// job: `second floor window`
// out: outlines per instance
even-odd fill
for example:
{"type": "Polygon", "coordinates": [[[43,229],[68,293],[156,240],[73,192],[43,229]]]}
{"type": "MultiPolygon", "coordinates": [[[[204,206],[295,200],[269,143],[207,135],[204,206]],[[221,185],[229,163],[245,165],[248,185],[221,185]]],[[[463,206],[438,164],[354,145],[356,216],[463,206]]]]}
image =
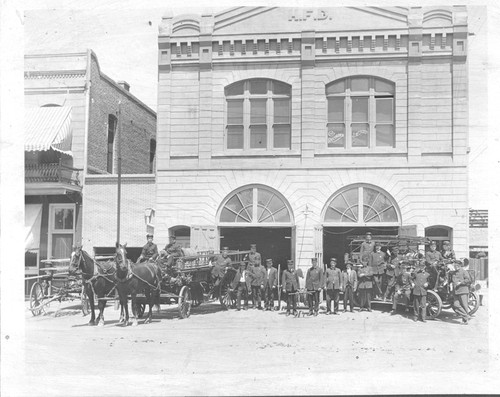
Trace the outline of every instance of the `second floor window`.
{"type": "Polygon", "coordinates": [[[108,115],[108,129],[107,152],[107,173],[113,173],[114,157],[114,144],[117,125],[117,118],[113,115],[108,115]]]}
{"type": "Polygon", "coordinates": [[[326,86],[326,96],[328,104],[327,145],[332,148],[354,148],[395,147],[395,124],[394,120],[395,106],[394,98],[395,92],[394,83],[374,77],[366,76],[355,76],[332,82],[326,86]]]}
{"type": "Polygon", "coordinates": [[[272,80],[260,79],[252,79],[238,82],[226,87],[225,92],[227,106],[226,149],[291,149],[291,87],[287,84],[272,80]]]}

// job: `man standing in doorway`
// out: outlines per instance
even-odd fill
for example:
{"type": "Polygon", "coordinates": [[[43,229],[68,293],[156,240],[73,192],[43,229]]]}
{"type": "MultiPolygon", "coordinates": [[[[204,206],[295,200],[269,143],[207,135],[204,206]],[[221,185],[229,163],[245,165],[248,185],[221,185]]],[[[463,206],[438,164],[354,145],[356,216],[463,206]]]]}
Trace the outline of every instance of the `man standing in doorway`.
{"type": "Polygon", "coordinates": [[[375,246],[375,252],[371,253],[369,259],[369,265],[371,269],[373,275],[374,283],[375,294],[378,299],[382,297],[381,283],[383,275],[385,271],[386,264],[385,263],[386,254],[381,251],[381,243],[376,241],[375,246]]]}
{"type": "Polygon", "coordinates": [[[336,268],[337,264],[336,258],[330,258],[330,268],[326,270],[325,275],[326,302],[326,315],[331,314],[331,305],[332,299],[334,308],[333,314],[336,315],[338,314],[338,309],[340,296],[340,292],[342,288],[342,277],[340,269],[336,268]]]}
{"type": "Polygon", "coordinates": [[[272,259],[266,259],[265,281],[264,292],[265,306],[265,310],[273,310],[274,306],[274,292],[277,287],[277,270],[273,267],[273,263],[272,259]]]}
{"type": "Polygon", "coordinates": [[[238,270],[235,275],[233,280],[231,284],[231,288],[233,291],[236,290],[236,306],[238,311],[241,310],[241,300],[244,296],[244,304],[243,309],[246,310],[248,309],[248,293],[250,289],[250,277],[249,272],[246,268],[246,262],[242,261],[238,270]]]}
{"type": "Polygon", "coordinates": [[[371,268],[367,264],[363,264],[363,266],[359,269],[358,278],[359,280],[358,287],[360,298],[360,311],[366,310],[371,312],[371,296],[373,285],[373,274],[371,268]]]}
{"type": "Polygon", "coordinates": [[[246,261],[248,261],[248,265],[251,267],[258,263],[260,266],[261,262],[261,255],[256,250],[256,244],[251,244],[250,246],[250,250],[251,252],[246,255],[244,259],[246,261]]]}
{"type": "Polygon", "coordinates": [[[287,260],[287,268],[283,273],[282,288],[287,297],[287,309],[286,316],[290,315],[291,310],[293,310],[293,315],[297,315],[296,304],[296,293],[299,288],[299,276],[297,272],[294,268],[294,264],[292,260],[287,260]]]}
{"type": "Polygon", "coordinates": [[[323,271],[317,267],[317,258],[311,258],[312,266],[308,270],[306,277],[306,287],[308,294],[309,311],[309,315],[313,315],[317,316],[319,309],[319,298],[324,282],[323,271]]]}
{"type": "Polygon", "coordinates": [[[250,267],[251,279],[251,290],[253,306],[254,309],[262,310],[261,301],[261,296],[264,289],[264,285],[266,277],[266,271],[260,262],[260,253],[258,261],[254,261],[254,265],[250,267]]]}
{"type": "Polygon", "coordinates": [[[136,263],[140,263],[144,261],[155,260],[158,256],[158,250],[157,245],[153,243],[153,234],[147,234],[147,244],[143,246],[141,254],[138,259],[136,263]]]}
{"type": "Polygon", "coordinates": [[[367,232],[365,236],[365,240],[361,245],[360,251],[361,261],[362,263],[366,263],[369,262],[370,254],[375,251],[374,250],[375,248],[375,244],[372,240],[372,236],[371,232],[367,232]]]}
{"type": "Polygon", "coordinates": [[[352,262],[347,261],[346,264],[346,271],[342,273],[342,287],[344,295],[343,305],[344,309],[343,312],[347,312],[347,304],[349,301],[350,312],[353,312],[354,302],[354,292],[357,288],[358,279],[357,278],[357,274],[352,268],[352,262]]]}
{"type": "Polygon", "coordinates": [[[383,300],[385,303],[389,297],[390,298],[392,292],[396,283],[396,268],[398,268],[400,264],[401,258],[399,255],[399,247],[396,246],[392,248],[392,257],[387,264],[386,269],[385,276],[384,274],[385,280],[386,289],[384,293],[383,300]]]}

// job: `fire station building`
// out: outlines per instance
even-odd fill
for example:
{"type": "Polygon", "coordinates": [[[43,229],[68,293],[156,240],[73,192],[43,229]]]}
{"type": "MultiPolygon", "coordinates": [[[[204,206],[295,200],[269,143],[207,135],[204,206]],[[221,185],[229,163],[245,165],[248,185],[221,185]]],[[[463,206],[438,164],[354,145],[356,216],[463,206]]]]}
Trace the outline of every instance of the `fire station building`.
{"type": "Polygon", "coordinates": [[[291,257],[302,268],[308,267],[314,255],[324,262],[335,256],[343,267],[343,255],[348,249],[348,236],[371,233],[427,236],[439,242],[449,238],[458,257],[468,255],[468,197],[467,162],[468,135],[467,14],[464,6],[446,7],[290,8],[236,7],[214,15],[163,16],[158,39],[158,109],[155,222],[155,240],[162,246],[173,232],[180,243],[196,249],[246,249],[254,242],[264,259],[271,257],[276,265],[291,257]]]}

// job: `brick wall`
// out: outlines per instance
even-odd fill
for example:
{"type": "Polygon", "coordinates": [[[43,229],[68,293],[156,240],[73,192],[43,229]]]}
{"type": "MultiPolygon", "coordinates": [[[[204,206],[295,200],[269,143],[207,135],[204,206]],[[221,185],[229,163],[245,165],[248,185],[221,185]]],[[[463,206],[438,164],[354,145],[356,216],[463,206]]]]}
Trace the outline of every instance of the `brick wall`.
{"type": "MultiPolygon", "coordinates": [[[[84,189],[83,210],[83,222],[82,241],[89,251],[94,247],[109,246],[115,246],[117,234],[117,177],[109,175],[87,175],[86,184],[84,189]]],[[[127,242],[129,246],[142,247],[145,243],[147,230],[143,212],[147,208],[155,208],[156,185],[154,175],[126,175],[122,176],[121,197],[121,225],[120,229],[121,243],[127,242]]]]}
{"type": "MultiPolygon", "coordinates": [[[[138,174],[149,173],[150,165],[150,140],[156,136],[156,116],[154,112],[137,102],[121,88],[102,75],[95,57],[91,57],[91,89],[90,118],[88,148],[88,164],[94,172],[106,173],[107,161],[108,116],[112,114],[116,116],[119,108],[118,102],[121,101],[121,128],[122,133],[121,140],[122,174],[138,174]]],[[[115,170],[117,165],[116,138],[115,140],[115,170]]]]}

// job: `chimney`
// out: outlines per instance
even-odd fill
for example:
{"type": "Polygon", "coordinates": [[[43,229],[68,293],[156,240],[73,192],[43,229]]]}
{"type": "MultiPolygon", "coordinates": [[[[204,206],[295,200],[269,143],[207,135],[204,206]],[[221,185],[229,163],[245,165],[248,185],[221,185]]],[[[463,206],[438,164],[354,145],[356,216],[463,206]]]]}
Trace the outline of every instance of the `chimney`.
{"type": "Polygon", "coordinates": [[[117,84],[121,86],[124,89],[129,92],[130,92],[130,86],[126,81],[120,80],[122,81],[117,81],[117,84]]]}

